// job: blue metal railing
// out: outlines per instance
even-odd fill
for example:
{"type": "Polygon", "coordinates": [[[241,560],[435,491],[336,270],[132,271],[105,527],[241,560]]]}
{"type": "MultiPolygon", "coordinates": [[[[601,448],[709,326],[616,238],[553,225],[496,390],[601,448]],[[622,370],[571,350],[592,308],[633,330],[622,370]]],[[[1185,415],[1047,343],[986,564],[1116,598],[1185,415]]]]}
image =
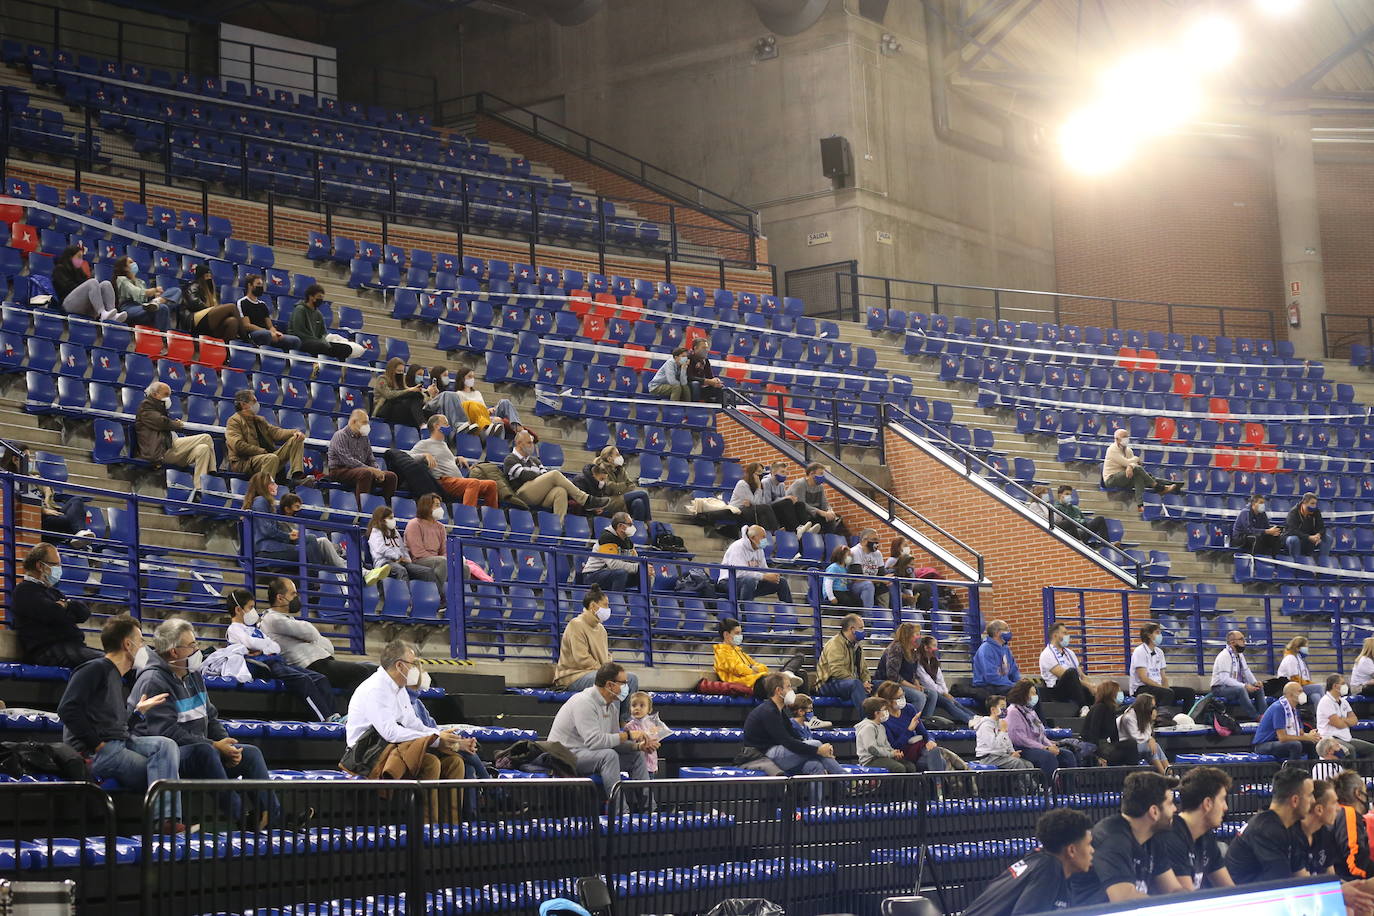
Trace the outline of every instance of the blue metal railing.
{"type": "Polygon", "coordinates": [[[196,507],[196,512],[229,522],[243,548],[234,553],[146,543],[139,520],[140,509],[157,509],[173,517],[189,510],[187,502],[111,491],[42,478],[0,473],[0,503],[3,507],[3,583],[5,596],[11,595],[19,577],[18,563],[31,546],[41,541],[56,542],[63,558],[64,577],[59,586],[69,597],[128,611],[135,619],[156,621],[176,613],[224,614],[224,589],[240,586],[254,592],[270,578],[280,574],[296,579],[302,600],[302,619],[342,629],[350,652],[364,652],[363,603],[376,592],[362,588],[362,531],[355,526],[318,520],[292,519],[240,509],[196,507]],[[38,487],[50,487],[55,496],[88,501],[88,512],[110,509],[97,524],[94,537],[73,538],[26,522],[25,509],[40,518],[38,487]],[[252,555],[253,525],[257,519],[292,525],[298,530],[296,558],[256,558],[252,555]],[[309,537],[330,537],[346,563],[344,567],[315,564],[307,559],[309,537]]]}
{"type": "MultiPolygon", "coordinates": [[[[702,666],[703,637],[711,638],[715,620],[730,616],[740,619],[749,638],[749,654],[769,662],[785,660],[798,652],[817,656],[841,615],[852,612],[864,614],[874,637],[885,638],[900,621],[920,622],[924,631],[939,638],[965,639],[981,629],[978,589],[967,582],[846,575],[848,581],[873,581],[876,595],[887,594],[889,607],[864,609],[830,605],[823,600],[823,569],[776,564],[759,571],[700,562],[685,556],[654,554],[640,557],[621,557],[637,566],[623,591],[609,591],[613,613],[606,625],[614,645],[633,646],[637,665],[658,667],[678,665],[702,666]],[[741,576],[753,572],[778,574],[790,586],[793,601],[741,599],[741,576]],[[667,584],[688,568],[703,569],[718,591],[709,597],[671,590],[667,584]],[[912,591],[918,582],[929,586],[932,604],[930,611],[903,607],[903,590],[912,591]],[[952,588],[965,597],[962,611],[943,606],[939,587],[952,588]],[[894,617],[891,607],[904,609],[894,617]]],[[[589,557],[601,555],[590,547],[575,548],[453,534],[449,536],[447,600],[453,657],[512,657],[555,661],[561,632],[566,621],[582,611],[582,598],[589,586],[581,583],[578,572],[589,557]],[[468,559],[487,569],[493,551],[503,552],[498,580],[487,584],[466,575],[468,559]]]]}
{"type": "Polygon", "coordinates": [[[1209,676],[1215,656],[1225,647],[1226,633],[1233,629],[1246,633],[1251,647],[1250,664],[1257,676],[1276,671],[1288,640],[1300,635],[1309,638],[1308,665],[1317,684],[1326,674],[1348,671],[1349,655],[1374,629],[1367,616],[1353,617],[1335,603],[1319,612],[1307,609],[1285,610],[1286,595],[1237,592],[1153,593],[1123,589],[1047,586],[1041,591],[1044,629],[1056,622],[1067,624],[1086,670],[1128,671],[1140,627],[1149,621],[1162,624],[1161,646],[1186,673],[1209,676]],[[1171,605],[1167,609],[1160,605],[1167,598],[1171,605]],[[1320,630],[1315,620],[1326,625],[1320,630]]]}

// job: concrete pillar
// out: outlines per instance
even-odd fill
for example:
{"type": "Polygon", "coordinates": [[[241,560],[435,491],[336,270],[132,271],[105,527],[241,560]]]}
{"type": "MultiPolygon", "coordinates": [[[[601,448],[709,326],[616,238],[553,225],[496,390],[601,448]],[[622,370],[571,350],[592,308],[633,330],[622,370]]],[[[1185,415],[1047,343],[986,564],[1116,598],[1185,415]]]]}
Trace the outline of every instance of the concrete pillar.
{"type": "Polygon", "coordinates": [[[1320,246],[1320,232],[1310,115],[1305,112],[1276,114],[1271,120],[1274,177],[1283,271],[1285,313],[1283,320],[1298,357],[1322,359],[1322,317],[1327,309],[1320,246]],[[1293,305],[1297,307],[1300,324],[1292,327],[1293,305]]]}

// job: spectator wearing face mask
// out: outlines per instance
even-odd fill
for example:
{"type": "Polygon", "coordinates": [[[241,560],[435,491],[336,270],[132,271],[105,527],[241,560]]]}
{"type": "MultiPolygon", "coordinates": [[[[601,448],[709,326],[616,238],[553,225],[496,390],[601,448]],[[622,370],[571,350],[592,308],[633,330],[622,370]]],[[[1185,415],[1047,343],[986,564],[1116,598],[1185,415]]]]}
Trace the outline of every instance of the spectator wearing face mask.
{"type": "Polygon", "coordinates": [[[92,275],[90,266],[84,257],[86,250],[84,245],[78,244],[64,248],[54,261],[51,276],[54,290],[63,309],[69,315],[120,323],[126,322],[127,314],[116,309],[116,297],[113,285],[108,281],[97,280],[92,275]]]}
{"type": "Polygon", "coordinates": [[[416,517],[407,522],[404,533],[405,543],[414,564],[428,568],[438,586],[441,602],[443,603],[447,580],[448,569],[446,548],[447,530],[443,524],[444,508],[438,497],[428,493],[416,502],[416,517]]]}
{"type": "Polygon", "coordinates": [[[935,697],[934,710],[945,717],[962,725],[967,725],[973,717],[973,713],[953,696],[946,681],[939,658],[940,650],[936,637],[926,635],[919,639],[916,650],[916,671],[919,683],[926,693],[928,709],[930,697],[935,697]]]}
{"type": "Polygon", "coordinates": [[[1251,671],[1245,658],[1248,637],[1240,631],[1234,630],[1227,633],[1227,646],[1220,651],[1214,660],[1211,683],[1211,693],[1221,697],[1241,715],[1248,720],[1259,719],[1267,704],[1262,685],[1251,671]]]}
{"type": "Polygon", "coordinates": [[[126,256],[116,260],[113,269],[113,279],[118,306],[123,309],[130,324],[150,326],[164,332],[170,328],[172,313],[178,309],[182,291],[178,288],[164,290],[161,286],[149,287],[138,278],[139,266],[135,260],[126,256]]]}
{"type": "Polygon", "coordinates": [[[193,476],[193,486],[187,501],[196,501],[199,494],[204,492],[207,475],[217,469],[213,440],[209,434],[173,435],[184,428],[184,422],[168,415],[172,404],[171,388],[163,382],[153,382],[148,386],[145,398],[139,406],[135,419],[136,457],[148,461],[157,468],[165,464],[176,466],[191,466],[193,476]]]}
{"type": "Polygon", "coordinates": [[[1066,528],[1074,537],[1083,542],[1095,544],[1108,539],[1108,525],[1106,517],[1099,515],[1088,518],[1077,504],[1073,501],[1074,490],[1072,486],[1066,484],[1058,487],[1056,491],[1057,500],[1054,507],[1058,512],[1054,519],[1055,524],[1066,528]],[[1093,535],[1101,541],[1093,541],[1088,535],[1093,535]]]}
{"type": "Polygon", "coordinates": [[[1065,624],[1057,622],[1050,627],[1048,643],[1041,653],[1039,659],[1040,674],[1045,684],[1045,699],[1057,702],[1067,702],[1080,707],[1080,717],[1085,715],[1093,699],[1092,686],[1082,680],[1078,658],[1070,647],[1070,634],[1065,624]]]}
{"type": "MultiPolygon", "coordinates": [[[[313,535],[307,530],[301,532],[307,539],[308,556],[319,556],[321,564],[343,569],[348,565],[339,552],[339,547],[327,537],[320,535],[313,535]]],[[[299,517],[302,507],[301,497],[295,493],[285,493],[278,502],[278,512],[289,520],[299,517]]]]}
{"type": "Polygon", "coordinates": [[[791,484],[787,491],[787,495],[792,498],[799,522],[817,526],[824,533],[841,533],[844,528],[844,524],[830,507],[825,491],[827,467],[819,463],[812,463],[806,466],[804,476],[791,484]]]}
{"type": "Polygon", "coordinates": [[[527,429],[515,435],[511,452],[506,457],[503,464],[503,473],[516,496],[530,506],[550,509],[560,520],[566,516],[569,502],[574,503],[590,514],[601,514],[609,504],[609,498],[592,495],[580,489],[560,471],[547,468],[542,464],[535,450],[533,438],[527,429]]]}
{"type": "Polygon", "coordinates": [[[841,620],[841,630],[827,641],[818,660],[816,679],[818,695],[848,700],[857,713],[861,710],[863,701],[873,690],[863,650],[863,641],[865,637],[865,621],[859,614],[848,614],[841,620]]]}
{"type": "Polygon", "coordinates": [[[1356,756],[1363,758],[1374,758],[1374,743],[1351,737],[1351,729],[1358,724],[1358,717],[1354,713],[1348,698],[1349,688],[1341,674],[1332,674],[1325,679],[1325,690],[1316,706],[1317,733],[1324,739],[1331,738],[1339,741],[1356,756]]]}
{"type": "Polygon", "coordinates": [[[426,392],[425,413],[441,412],[448,418],[457,432],[473,432],[483,437],[499,433],[512,437],[524,428],[514,404],[508,399],[500,399],[489,409],[478,387],[475,373],[470,367],[460,367],[457,372],[457,389],[452,391],[447,388],[447,371],[442,367],[435,367],[431,372],[431,383],[426,392]]]}
{"type": "Polygon", "coordinates": [[[1230,545],[1235,552],[1275,557],[1283,543],[1283,528],[1272,523],[1266,512],[1267,502],[1266,497],[1260,494],[1254,494],[1249,499],[1248,506],[1239,513],[1233,526],[1230,545]]]}
{"type": "MultiPolygon", "coordinates": [[[[553,686],[560,690],[579,692],[592,685],[598,669],[613,662],[604,622],[610,618],[610,601],[598,586],[592,586],[585,594],[583,599],[584,611],[569,620],[561,637],[558,659],[555,668],[553,686]]],[[[628,688],[621,702],[620,721],[625,722],[629,717],[628,695],[639,690],[637,675],[626,673],[628,688]]]]}
{"type": "Polygon", "coordinates": [[[423,426],[428,414],[424,409],[424,394],[420,384],[408,384],[405,378],[405,361],[399,357],[394,357],[387,362],[383,372],[374,379],[373,392],[373,416],[382,421],[418,430],[423,426]]]}
{"type": "Polygon", "coordinates": [[[261,631],[279,645],[283,661],[292,666],[303,668],[324,675],[334,687],[350,691],[377,670],[374,664],[343,661],[336,658],[334,644],[311,623],[298,617],[303,607],[295,583],[290,579],[279,577],[268,580],[267,587],[269,610],[260,622],[261,631]]]}
{"type": "Polygon", "coordinates": [[[998,619],[989,622],[985,630],[985,638],[975,653],[972,664],[972,687],[970,691],[986,708],[987,696],[995,693],[1005,695],[1021,678],[1018,665],[1009,648],[1012,633],[1005,621],[998,619]]]}
{"type": "Polygon", "coordinates": [[[1323,686],[1314,682],[1307,660],[1309,652],[1309,641],[1307,637],[1299,635],[1292,638],[1287,644],[1276,672],[1276,677],[1285,678],[1302,686],[1313,706],[1319,703],[1325,693],[1323,686]]]}
{"type": "Polygon", "coordinates": [[[680,346],[673,349],[669,358],[664,362],[650,381],[649,392],[654,398],[686,401],[691,399],[691,391],[686,372],[688,357],[686,349],[680,346]]]}
{"type": "Polygon", "coordinates": [[[299,697],[318,721],[340,721],[341,717],[337,714],[332,688],[327,677],[319,673],[287,664],[282,659],[280,646],[263,632],[259,625],[261,621],[252,593],[245,589],[237,588],[230,590],[226,598],[226,606],[231,619],[226,631],[226,644],[244,648],[249,669],[259,679],[276,679],[281,681],[288,691],[299,697]]]}
{"type": "Polygon", "coordinates": [[[66,597],[58,588],[62,575],[61,557],[57,548],[50,543],[40,542],[29,549],[22,562],[23,578],[14,588],[10,606],[10,623],[16,632],[22,651],[22,660],[28,664],[74,668],[88,661],[102,657],[101,651],[86,646],[80,625],[90,619],[90,609],[83,601],[66,597]]]}
{"type": "Polygon", "coordinates": [[[1311,755],[1312,748],[1321,738],[1315,730],[1305,730],[1297,711],[1300,706],[1307,703],[1307,696],[1299,685],[1290,681],[1284,688],[1282,697],[1266,710],[1252,739],[1253,750],[1257,753],[1270,755],[1281,761],[1305,759],[1311,755]]]}
{"type": "Polygon", "coordinates": [[[1090,707],[1081,730],[1082,739],[1095,745],[1098,757],[1109,766],[1133,766],[1137,764],[1140,756],[1134,743],[1123,741],[1118,720],[1125,701],[1125,695],[1116,681],[1106,680],[1097,685],[1094,703],[1090,707]]]}
{"type": "Polygon", "coordinates": [[[254,274],[246,277],[244,282],[245,294],[236,303],[240,321],[239,338],[260,347],[271,346],[286,350],[300,350],[301,342],[297,336],[282,333],[276,328],[268,303],[264,301],[265,283],[262,276],[254,274]]]}
{"type": "Polygon", "coordinates": [[[320,308],[325,299],[324,289],[318,284],[313,284],[305,290],[305,298],[292,311],[288,324],[287,333],[299,340],[299,349],[317,356],[324,356],[337,360],[361,357],[365,351],[361,345],[347,341],[340,335],[329,333],[320,308]]]}
{"type": "Polygon", "coordinates": [[[1186,710],[1190,709],[1196,698],[1196,693],[1191,687],[1171,686],[1166,672],[1167,660],[1160,646],[1162,629],[1158,623],[1148,622],[1140,627],[1138,635],[1140,642],[1132,652],[1129,686],[1133,697],[1147,692],[1155,697],[1157,706],[1177,705],[1186,710]]]}
{"type": "MultiPolygon", "coordinates": [[[[203,659],[193,628],[187,620],[173,617],[163,621],[155,631],[146,665],[139,671],[131,696],[166,695],[169,701],[151,708],[133,729],[134,735],[168,737],[178,746],[180,776],[184,779],[227,780],[231,779],[268,780],[270,775],[260,749],[229,737],[210,698],[200,671],[203,659]]],[[[232,822],[248,829],[261,829],[281,821],[281,805],[273,792],[254,792],[246,799],[236,792],[225,792],[220,800],[232,822]]]]}
{"type": "Polygon", "coordinates": [[[750,601],[770,595],[776,595],[781,603],[791,603],[793,599],[789,584],[780,573],[759,571],[768,567],[765,549],[772,543],[763,527],[755,525],[746,528],[740,537],[725,550],[720,563],[721,567],[718,574],[717,593],[721,595],[729,595],[729,567],[736,568],[735,579],[736,601],[750,601]]]}
{"type": "Polygon", "coordinates": [[[601,495],[608,497],[610,501],[604,511],[612,513],[626,511],[638,522],[647,522],[652,518],[648,491],[641,489],[637,478],[631,478],[626,469],[626,459],[614,445],[608,445],[598,453],[593,465],[603,467],[606,473],[601,495]]]}
{"type": "MultiPolygon", "coordinates": [[[[768,666],[753,659],[742,647],[744,639],[741,623],[734,618],[726,617],[720,621],[717,627],[720,638],[713,646],[713,666],[716,679],[723,682],[737,684],[755,689],[755,698],[761,702],[768,698],[762,691],[763,678],[770,672],[768,666]]],[[[779,672],[786,677],[794,689],[802,684],[802,679],[789,669],[779,672]]]]}
{"type": "Polygon", "coordinates": [[[1315,493],[1304,493],[1298,505],[1291,509],[1287,516],[1284,529],[1284,543],[1292,561],[1296,563],[1306,556],[1316,556],[1318,565],[1329,565],[1331,540],[1326,538],[1323,518],[1318,506],[1318,499],[1315,493]]]}
{"type": "Polygon", "coordinates": [[[781,528],[795,532],[799,538],[805,534],[820,530],[820,525],[808,520],[810,516],[809,509],[802,505],[797,497],[790,494],[788,480],[788,466],[780,462],[775,464],[765,473],[761,473],[759,490],[761,503],[766,504],[771,508],[781,528]]]}
{"type": "Polygon", "coordinates": [[[1122,743],[1134,746],[1140,758],[1147,760],[1160,774],[1165,774],[1170,762],[1154,736],[1154,723],[1155,705],[1153,697],[1148,694],[1136,698],[1132,707],[1124,711],[1118,719],[1119,736],[1122,743]]]}
{"type": "Polygon", "coordinates": [[[1128,432],[1124,428],[1116,430],[1113,444],[1106,449],[1102,471],[1102,480],[1106,488],[1131,490],[1134,494],[1138,510],[1143,512],[1143,494],[1148,488],[1160,493],[1179,493],[1182,489],[1181,484],[1175,481],[1157,479],[1144,470],[1142,459],[1130,449],[1128,432]]]}
{"type": "Polygon", "coordinates": [[[971,722],[975,732],[975,753],[977,762],[1003,769],[1034,769],[1035,765],[1023,757],[1013,745],[1007,733],[1007,723],[1005,717],[1007,708],[1006,697],[993,695],[988,698],[989,715],[974,717],[971,722]]]}
{"type": "Polygon", "coordinates": [[[241,389],[234,396],[235,412],[226,423],[225,440],[229,470],[238,473],[252,474],[263,471],[283,482],[287,473],[295,480],[304,479],[304,432],[300,430],[288,430],[272,425],[258,415],[259,404],[251,389],[241,389]]]}
{"type": "Polygon", "coordinates": [[[898,685],[903,695],[905,704],[910,706],[916,715],[934,715],[939,696],[924,689],[919,681],[917,648],[921,639],[920,628],[913,622],[903,622],[894,630],[892,638],[879,660],[877,668],[877,680],[898,685]]]}
{"type": "MultiPolygon", "coordinates": [[[[887,571],[885,559],[880,549],[876,531],[872,529],[864,529],[850,551],[850,565],[858,567],[858,572],[867,577],[883,577],[887,571]]],[[[890,603],[890,590],[885,588],[880,595],[872,578],[857,580],[851,583],[851,588],[863,607],[871,608],[890,603]]]]}
{"type": "Polygon", "coordinates": [[[919,771],[915,762],[903,758],[904,750],[895,750],[889,742],[884,726],[890,716],[889,702],[879,697],[869,697],[862,702],[861,709],[864,717],[855,727],[855,745],[860,765],[870,767],[880,768],[893,773],[913,773],[919,771]]]}
{"type": "Polygon", "coordinates": [[[840,544],[833,550],[821,584],[825,602],[829,605],[859,608],[868,607],[859,596],[853,586],[868,585],[870,595],[872,582],[852,581],[849,575],[849,568],[852,561],[850,548],[840,544]]]}
{"type": "MultiPolygon", "coordinates": [[[[763,494],[761,474],[763,465],[758,462],[751,462],[744,465],[742,478],[737,481],[729,499],[729,505],[738,512],[733,513],[734,519],[745,524],[758,524],[770,533],[782,528],[795,528],[795,516],[789,516],[792,525],[785,524],[763,494]]],[[[792,507],[788,503],[788,511],[792,507]]]]}
{"type": "Polygon", "coordinates": [[[632,583],[637,589],[640,579],[640,564],[631,558],[638,556],[632,538],[636,530],[634,521],[625,511],[612,516],[611,523],[601,533],[596,543],[595,552],[585,562],[582,569],[582,577],[584,584],[599,586],[603,591],[626,591],[632,583]]]}
{"type": "Polygon", "coordinates": [[[716,374],[710,362],[710,341],[703,337],[694,341],[688,356],[686,375],[691,393],[691,399],[695,401],[719,403],[723,402],[724,383],[716,374]]]}
{"type": "Polygon", "coordinates": [[[897,579],[902,601],[903,607],[928,610],[934,606],[932,598],[934,587],[932,583],[915,578],[917,563],[910,543],[905,538],[897,537],[890,542],[887,558],[884,562],[886,574],[897,579]]]}
{"type": "Polygon", "coordinates": [[[368,416],[364,410],[351,411],[348,423],[334,433],[329,442],[327,457],[328,477],[341,484],[353,487],[359,511],[361,512],[362,496],[373,491],[379,492],[385,502],[389,503],[396,491],[399,479],[396,473],[379,468],[369,438],[371,428],[368,416]]]}
{"type": "Polygon", "coordinates": [[[628,801],[626,795],[612,792],[626,771],[633,780],[645,780],[648,776],[646,755],[659,749],[659,740],[641,731],[627,727],[629,696],[636,692],[622,666],[609,662],[592,673],[590,684],[573,695],[559,710],[550,729],[549,740],[561,744],[574,756],[577,775],[598,774],[606,797],[618,799],[619,808],[613,814],[625,813],[628,801]]]}
{"type": "Polygon", "coordinates": [[[412,458],[426,463],[432,476],[446,496],[470,506],[499,507],[498,487],[495,480],[481,480],[465,476],[465,470],[471,466],[467,458],[455,455],[448,443],[451,428],[450,421],[442,414],[435,414],[426,420],[427,437],[419,441],[409,453],[412,458]]]}
{"type": "Polygon", "coordinates": [[[1075,752],[1066,746],[1062,747],[1048,738],[1044,726],[1034,708],[1039,702],[1037,689],[1031,680],[1019,680],[1009,691],[1006,697],[1008,705],[1007,719],[1008,725],[1007,733],[1014,747],[1021,752],[1022,757],[1041,768],[1047,778],[1052,779],[1054,772],[1060,767],[1079,767],[1080,763],[1075,752]]]}
{"type": "Polygon", "coordinates": [[[366,530],[367,543],[374,567],[368,576],[373,582],[388,576],[404,581],[412,579],[433,582],[437,581],[433,570],[428,566],[415,562],[398,528],[393,510],[385,506],[379,506],[374,510],[366,530]]]}

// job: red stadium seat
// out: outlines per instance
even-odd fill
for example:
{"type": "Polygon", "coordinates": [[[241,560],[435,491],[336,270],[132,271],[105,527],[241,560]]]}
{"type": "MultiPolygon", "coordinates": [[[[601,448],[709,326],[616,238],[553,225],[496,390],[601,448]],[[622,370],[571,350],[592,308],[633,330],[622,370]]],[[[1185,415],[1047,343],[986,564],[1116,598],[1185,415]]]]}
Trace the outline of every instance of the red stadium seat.
{"type": "Polygon", "coordinates": [[[1193,396],[1194,381],[1192,375],[1188,373],[1174,373],[1172,394],[1184,397],[1189,397],[1193,396]]]}

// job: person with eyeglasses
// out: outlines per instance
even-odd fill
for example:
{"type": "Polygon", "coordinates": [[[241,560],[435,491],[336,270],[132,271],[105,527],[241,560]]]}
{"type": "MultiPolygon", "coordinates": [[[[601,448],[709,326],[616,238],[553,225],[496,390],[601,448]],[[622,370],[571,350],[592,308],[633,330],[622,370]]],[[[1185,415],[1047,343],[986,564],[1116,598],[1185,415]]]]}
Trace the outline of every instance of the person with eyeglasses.
{"type": "MultiPolygon", "coordinates": [[[[578,776],[600,775],[603,790],[610,799],[623,771],[633,780],[648,779],[646,752],[656,751],[661,744],[644,732],[620,725],[620,706],[631,694],[630,679],[623,666],[610,662],[597,669],[593,684],[568,699],[559,710],[549,731],[548,740],[562,744],[574,757],[578,776]]],[[[619,814],[626,806],[626,798],[619,796],[619,814]]]]}

